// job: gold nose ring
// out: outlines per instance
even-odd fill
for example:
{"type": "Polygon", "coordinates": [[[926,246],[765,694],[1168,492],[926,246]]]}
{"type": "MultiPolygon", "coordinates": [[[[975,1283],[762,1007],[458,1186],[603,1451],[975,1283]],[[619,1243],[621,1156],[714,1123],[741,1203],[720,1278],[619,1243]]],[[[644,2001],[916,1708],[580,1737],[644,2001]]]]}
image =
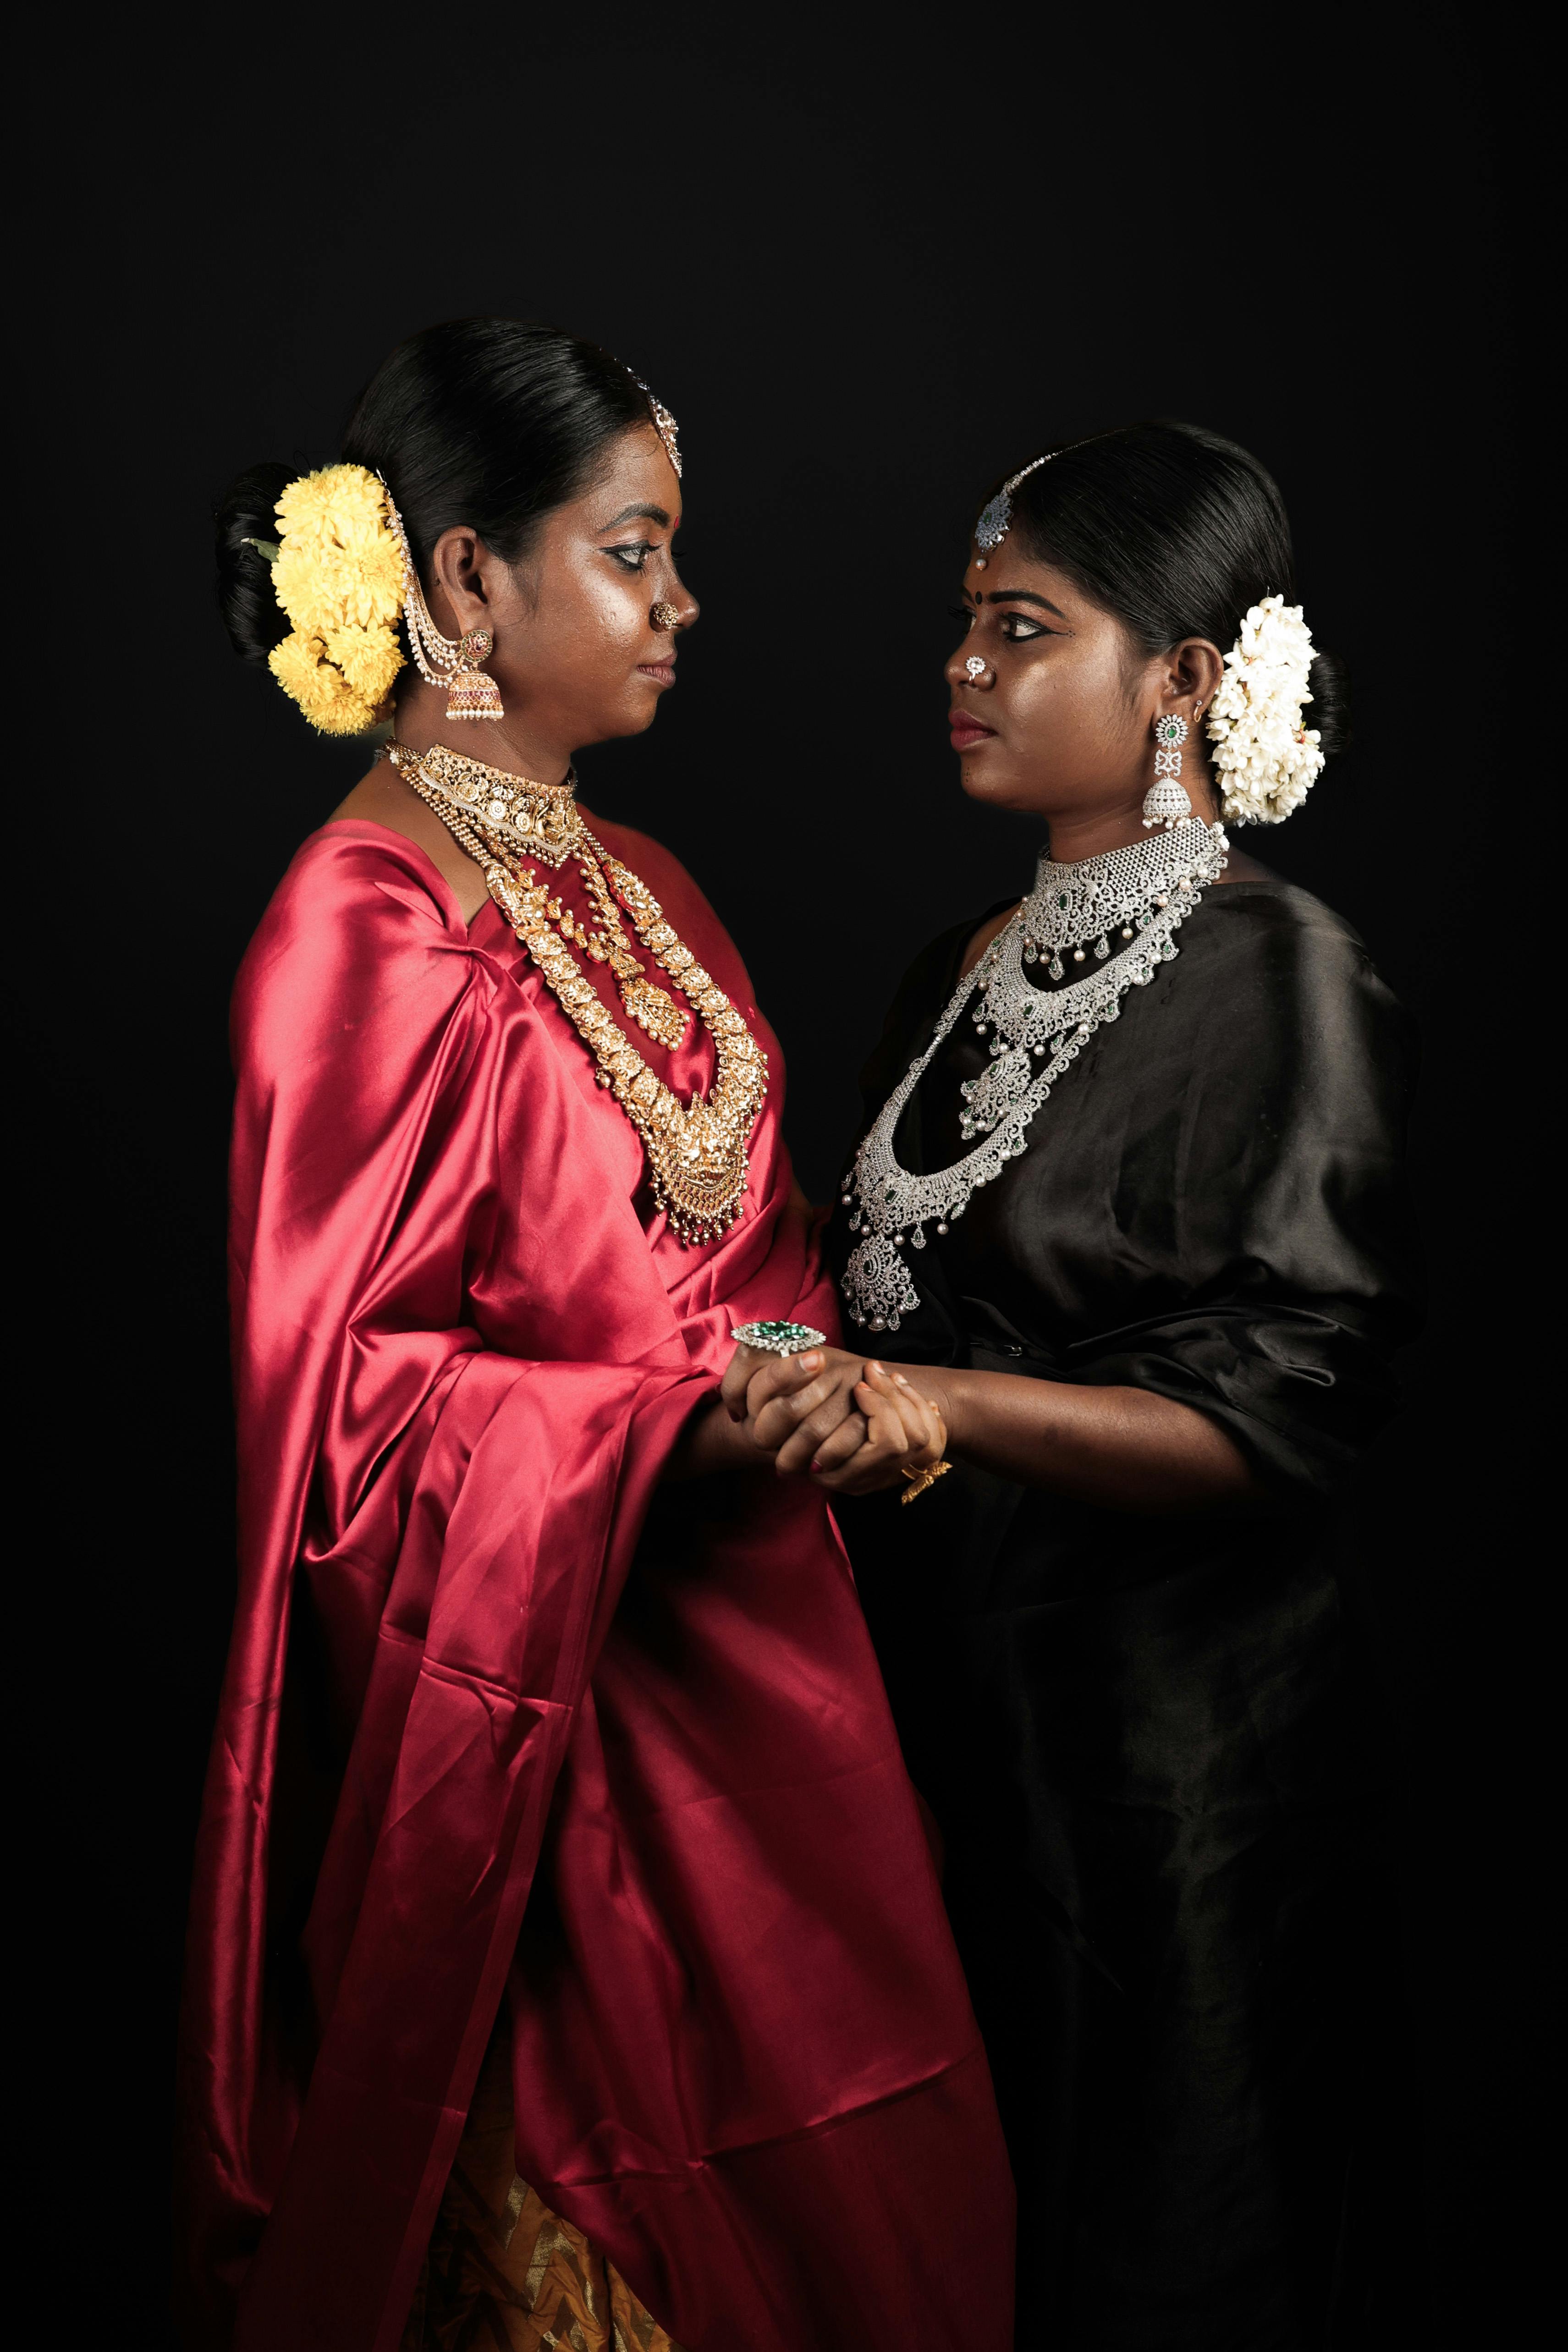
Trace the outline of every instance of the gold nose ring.
{"type": "Polygon", "coordinates": [[[671,632],[679,625],[680,616],[678,609],[668,602],[660,601],[652,605],[650,615],[651,625],[658,631],[671,632]]]}

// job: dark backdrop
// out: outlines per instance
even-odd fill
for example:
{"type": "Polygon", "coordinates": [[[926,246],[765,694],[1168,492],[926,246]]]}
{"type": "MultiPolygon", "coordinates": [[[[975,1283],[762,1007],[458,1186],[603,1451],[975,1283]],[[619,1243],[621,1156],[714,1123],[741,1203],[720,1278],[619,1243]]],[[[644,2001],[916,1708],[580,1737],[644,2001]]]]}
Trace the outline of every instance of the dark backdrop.
{"type": "Polygon", "coordinates": [[[263,457],[329,461],[353,396],[395,341],[436,318],[480,310],[545,318],[604,341],[678,413],[687,465],[687,574],[705,610],[652,735],[583,760],[587,802],[659,835],[693,870],[736,937],[790,1058],[790,1135],[807,1189],[824,1198],[855,1121],[854,1076],[900,970],[926,937],[1026,881],[1032,837],[960,798],[942,720],[950,604],[982,491],[1045,442],[1152,414],[1195,420],[1240,439],[1278,475],[1294,521],[1308,621],[1351,664],[1359,736],[1288,827],[1245,843],[1352,919],[1427,1038],[1415,1162],[1439,1307],[1405,1416],[1371,1466],[1341,1537],[1349,1576],[1382,1638],[1398,1790],[1385,1848],[1406,1970],[1385,2004],[1389,2088],[1367,2168],[1384,2252],[1369,2294],[1380,2346],[1475,2340],[1465,2296],[1494,2258],[1475,2215],[1521,2032],[1498,2015],[1496,1885],[1479,1916],[1453,1858],[1498,1836],[1480,1789],[1505,1726],[1471,1611],[1474,1572],[1500,1552],[1482,1468],[1505,1415],[1492,1402],[1512,1160],[1475,1119],[1492,1012],[1455,983],[1470,918],[1458,857],[1465,793],[1521,795],[1454,665],[1505,580],[1510,413],[1499,126],[1484,40],[1451,8],[1292,24],[1120,14],[1087,26],[968,9],[925,26],[816,18],[698,36],[678,16],[595,16],[580,34],[516,31],[496,16],[428,22],[248,13],[190,23],[175,43],[110,35],[84,68],[94,100],[49,150],[68,282],[47,352],[49,404],[36,483],[79,550],[68,605],[95,657],[52,674],[75,753],[51,752],[48,802],[91,858],[37,904],[44,939],[19,1005],[47,1147],[48,1218],[82,1240],[47,1270],[44,1328],[86,1358],[86,1408],[40,1382],[74,1545],[47,1538],[49,1601],[96,1635],[78,1740],[39,1677],[39,1802],[81,1833],[89,1943],[118,1980],[108,2099],[96,2004],[83,2100],[131,2185],[118,2242],[153,2250],[116,2324],[156,2333],[168,2056],[191,1823],[233,1585],[223,1282],[226,991],[247,937],[293,849],[363,769],[363,752],[314,740],[270,681],[231,659],[211,603],[209,508],[233,472],[263,457]]]}

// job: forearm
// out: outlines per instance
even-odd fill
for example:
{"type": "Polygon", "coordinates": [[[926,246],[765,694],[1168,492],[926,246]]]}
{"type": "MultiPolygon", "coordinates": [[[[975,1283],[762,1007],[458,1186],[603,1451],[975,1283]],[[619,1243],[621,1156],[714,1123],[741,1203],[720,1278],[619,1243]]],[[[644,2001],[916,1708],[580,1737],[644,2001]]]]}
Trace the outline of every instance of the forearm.
{"type": "Polygon", "coordinates": [[[1256,1498],[1264,1491],[1241,1453],[1219,1424],[1194,1409],[1138,1388],[1080,1386],[1018,1375],[912,1366],[903,1367],[918,1389],[932,1397],[948,1425],[948,1457],[1068,1498],[1135,1514],[1197,1510],[1256,1498]]]}

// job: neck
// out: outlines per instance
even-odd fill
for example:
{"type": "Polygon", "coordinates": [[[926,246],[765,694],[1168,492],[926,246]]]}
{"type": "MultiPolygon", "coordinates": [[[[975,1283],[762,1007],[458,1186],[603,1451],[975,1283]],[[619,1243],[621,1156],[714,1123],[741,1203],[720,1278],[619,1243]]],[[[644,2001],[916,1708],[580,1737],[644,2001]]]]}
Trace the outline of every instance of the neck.
{"type": "MultiPolygon", "coordinates": [[[[1073,864],[1154,837],[1142,822],[1142,803],[1149,779],[1131,787],[1114,802],[1091,810],[1079,807],[1065,810],[1040,809],[1048,827],[1050,857],[1058,864],[1073,864]]],[[[1193,816],[1211,824],[1217,819],[1219,808],[1207,778],[1189,775],[1183,779],[1191,798],[1193,816]]]]}
{"type": "Polygon", "coordinates": [[[438,745],[457,754],[534,782],[563,783],[571,763],[572,747],[561,745],[530,721],[526,713],[508,714],[498,720],[449,720],[446,716],[447,690],[416,679],[405,686],[397,699],[395,731],[398,740],[418,753],[438,745]]]}

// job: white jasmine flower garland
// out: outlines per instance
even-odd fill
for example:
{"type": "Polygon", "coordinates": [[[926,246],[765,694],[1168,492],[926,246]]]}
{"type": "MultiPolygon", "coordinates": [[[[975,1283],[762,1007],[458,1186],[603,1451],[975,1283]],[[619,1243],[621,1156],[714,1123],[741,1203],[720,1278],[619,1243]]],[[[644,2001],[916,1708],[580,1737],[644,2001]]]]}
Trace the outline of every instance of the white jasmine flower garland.
{"type": "Polygon", "coordinates": [[[1308,687],[1313,644],[1300,606],[1289,607],[1274,593],[1247,612],[1236,646],[1225,656],[1225,676],[1206,720],[1223,816],[1230,823],[1279,823],[1300,805],[1324,763],[1318,731],[1302,727],[1302,707],[1311,700],[1308,687]]]}

